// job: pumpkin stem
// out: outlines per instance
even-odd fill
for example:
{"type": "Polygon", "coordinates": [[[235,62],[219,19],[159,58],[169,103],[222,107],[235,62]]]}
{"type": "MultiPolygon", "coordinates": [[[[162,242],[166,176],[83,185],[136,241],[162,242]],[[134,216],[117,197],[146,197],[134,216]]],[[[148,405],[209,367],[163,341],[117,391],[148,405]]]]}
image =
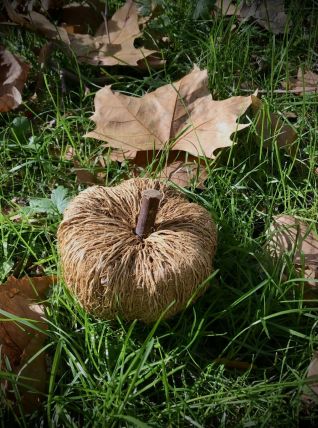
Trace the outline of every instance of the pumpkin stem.
{"type": "Polygon", "coordinates": [[[158,209],[160,200],[162,195],[158,190],[150,189],[142,192],[141,206],[137,222],[137,225],[135,230],[135,234],[139,236],[142,239],[148,236],[153,230],[158,209]]]}

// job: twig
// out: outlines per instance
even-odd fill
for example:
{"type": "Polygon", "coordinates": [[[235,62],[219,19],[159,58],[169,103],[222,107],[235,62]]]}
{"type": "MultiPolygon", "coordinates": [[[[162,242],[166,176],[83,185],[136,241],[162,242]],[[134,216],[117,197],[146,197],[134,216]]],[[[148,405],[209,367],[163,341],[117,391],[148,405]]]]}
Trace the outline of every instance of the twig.
{"type": "MultiPolygon", "coordinates": [[[[308,93],[312,92],[313,93],[318,92],[311,89],[305,90],[296,89],[292,89],[288,90],[289,89],[282,89],[270,90],[266,90],[262,89],[264,90],[257,90],[258,93],[266,93],[264,94],[271,92],[271,93],[284,94],[290,93],[297,94],[305,92],[308,93]]],[[[240,91],[245,92],[254,93],[255,91],[255,89],[248,89],[240,88],[240,91]]]]}
{"type": "Polygon", "coordinates": [[[162,196],[158,190],[150,189],[142,192],[142,197],[140,213],[139,214],[137,224],[135,231],[136,235],[137,235],[141,238],[147,237],[152,231],[154,226],[160,200],[162,196]]]}

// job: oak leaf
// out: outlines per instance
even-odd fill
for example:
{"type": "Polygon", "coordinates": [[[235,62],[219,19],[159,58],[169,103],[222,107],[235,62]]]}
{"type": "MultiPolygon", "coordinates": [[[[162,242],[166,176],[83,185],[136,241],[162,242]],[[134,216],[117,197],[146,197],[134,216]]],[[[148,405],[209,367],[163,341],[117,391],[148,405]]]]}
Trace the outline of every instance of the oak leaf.
{"type": "MultiPolygon", "coordinates": [[[[46,336],[45,332],[47,325],[44,319],[44,306],[38,302],[44,299],[51,284],[55,281],[55,277],[50,276],[38,277],[24,277],[20,279],[10,276],[6,283],[0,286],[0,307],[2,319],[0,325],[1,363],[1,370],[9,370],[9,366],[17,376],[17,381],[24,385],[19,387],[22,405],[26,411],[31,411],[35,409],[40,401],[41,395],[45,394],[46,386],[47,370],[46,366],[45,355],[41,350],[43,347],[46,336]]],[[[11,396],[10,389],[10,384],[7,382],[4,386],[9,396],[11,396]]]]}
{"type": "Polygon", "coordinates": [[[7,112],[18,107],[22,102],[22,96],[21,94],[28,75],[29,65],[24,62],[18,57],[7,50],[2,46],[0,46],[0,112],[7,112]]]}
{"type": "Polygon", "coordinates": [[[107,142],[109,146],[123,151],[158,150],[168,149],[188,152],[193,155],[214,158],[216,149],[231,146],[233,142],[230,137],[234,133],[249,126],[249,124],[238,124],[237,120],[252,103],[251,96],[239,96],[220,101],[213,100],[208,87],[207,71],[196,68],[194,70],[175,83],[165,85],[139,98],[113,91],[110,86],[106,86],[97,92],[95,98],[95,112],[91,119],[95,122],[96,126],[95,130],[87,133],[85,137],[90,137],[107,142]]]}

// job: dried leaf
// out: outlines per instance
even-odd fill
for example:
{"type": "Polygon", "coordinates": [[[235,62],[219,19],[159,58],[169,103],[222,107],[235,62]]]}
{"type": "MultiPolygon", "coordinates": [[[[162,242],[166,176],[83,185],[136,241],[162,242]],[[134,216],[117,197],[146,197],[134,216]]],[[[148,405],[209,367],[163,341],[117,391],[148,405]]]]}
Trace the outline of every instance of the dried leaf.
{"type": "MultiPolygon", "coordinates": [[[[70,35],[71,47],[80,62],[96,65],[103,65],[107,66],[120,65],[124,65],[137,66],[142,64],[146,61],[151,65],[158,65],[158,58],[154,55],[156,51],[143,48],[141,49],[135,48],[134,43],[135,39],[141,36],[138,20],[137,8],[135,4],[132,0],[127,0],[124,6],[119,9],[108,22],[106,27],[104,23],[98,28],[95,37],[88,35],[74,34],[70,35]]],[[[159,65],[164,64],[159,58],[159,65]]]]}
{"type": "Polygon", "coordinates": [[[276,34],[284,33],[287,25],[287,15],[284,9],[284,0],[254,0],[251,2],[246,1],[238,2],[238,4],[233,3],[231,0],[217,0],[214,7],[223,15],[231,16],[236,15],[239,19],[244,21],[252,18],[262,27],[276,34]]]}
{"type": "Polygon", "coordinates": [[[130,150],[125,151],[119,150],[112,150],[109,155],[109,158],[113,161],[122,162],[132,160],[132,159],[136,161],[137,154],[140,153],[144,153],[142,152],[138,152],[133,150],[129,151],[130,150]]]}
{"type": "Polygon", "coordinates": [[[297,138],[297,134],[293,127],[287,124],[275,113],[271,113],[266,111],[260,99],[253,95],[252,96],[252,109],[257,118],[255,124],[258,135],[264,143],[264,147],[270,147],[276,140],[279,147],[285,149],[292,157],[295,153],[295,145],[293,144],[297,138]]]}
{"type": "Polygon", "coordinates": [[[284,0],[254,0],[250,5],[245,2],[239,12],[239,17],[245,20],[252,18],[261,26],[270,31],[276,34],[284,33],[287,25],[287,15],[284,8],[284,0]]]}
{"type": "Polygon", "coordinates": [[[318,75],[310,70],[304,71],[300,68],[298,69],[297,79],[292,80],[288,82],[282,82],[283,88],[296,94],[302,95],[306,93],[318,93],[318,75]]]}
{"type": "Polygon", "coordinates": [[[18,14],[14,9],[8,0],[4,0],[5,7],[9,16],[12,21],[33,31],[36,31],[50,39],[63,42],[66,47],[68,52],[76,56],[79,62],[95,65],[99,65],[110,66],[117,65],[145,67],[145,65],[152,67],[161,67],[164,62],[155,50],[149,50],[145,48],[135,48],[134,43],[136,38],[141,36],[137,11],[137,8],[133,0],[127,0],[124,6],[119,9],[108,22],[101,24],[96,33],[95,37],[88,34],[72,34],[74,29],[67,28],[72,32],[68,34],[65,28],[56,26],[51,23],[42,15],[36,12],[32,11],[27,15],[18,14]]]}
{"type": "Polygon", "coordinates": [[[16,56],[11,53],[2,46],[0,46],[0,112],[7,112],[18,107],[22,102],[22,97],[21,93],[27,78],[29,69],[29,65],[24,62],[16,56]]]}
{"type": "Polygon", "coordinates": [[[203,156],[214,158],[216,149],[231,146],[233,142],[230,137],[234,133],[249,126],[248,124],[238,124],[237,120],[252,103],[251,96],[244,97],[242,96],[234,97],[221,101],[214,101],[211,96],[208,87],[206,70],[201,71],[197,68],[177,82],[163,86],[139,98],[112,91],[111,86],[107,86],[97,92],[95,98],[95,112],[91,119],[96,123],[96,129],[85,136],[105,141],[112,147],[123,151],[156,150],[168,149],[171,145],[171,150],[186,151],[195,156],[203,156]]]}
{"type": "Polygon", "coordinates": [[[77,183],[82,184],[93,185],[100,184],[98,185],[104,184],[104,179],[100,176],[89,171],[88,169],[84,168],[75,168],[77,183]]]}
{"type": "MultiPolygon", "coordinates": [[[[1,369],[3,370],[7,369],[6,357],[12,369],[16,375],[31,378],[28,380],[21,380],[24,385],[19,388],[23,406],[26,411],[34,410],[39,403],[41,395],[45,391],[47,374],[44,355],[43,352],[32,361],[28,361],[38,352],[42,349],[46,336],[43,332],[37,329],[46,330],[47,325],[43,318],[44,312],[43,305],[39,304],[39,301],[44,299],[50,286],[54,281],[56,277],[24,277],[20,279],[10,276],[6,283],[0,286],[0,309],[16,317],[35,322],[36,329],[30,327],[17,321],[14,321],[2,313],[2,322],[0,323],[1,369]]],[[[6,384],[6,390],[10,395],[10,385],[6,384]]]]}
{"type": "Polygon", "coordinates": [[[204,182],[208,177],[206,169],[206,162],[198,160],[197,158],[184,152],[173,151],[166,153],[159,151],[128,151],[112,150],[108,155],[108,159],[119,162],[130,162],[130,170],[136,176],[149,176],[166,181],[172,182],[181,187],[190,187],[194,186],[201,189],[205,188],[204,182]],[[150,176],[146,171],[151,164],[151,171],[150,176]]]}
{"type": "Polygon", "coordinates": [[[16,12],[12,5],[8,0],[4,0],[4,4],[8,15],[11,20],[16,23],[32,31],[38,32],[48,38],[54,40],[61,41],[67,45],[71,44],[70,43],[67,32],[64,28],[58,27],[53,24],[43,15],[37,12],[32,11],[27,15],[23,15],[16,12]]]}
{"type": "Polygon", "coordinates": [[[318,238],[316,234],[308,225],[292,216],[288,215],[274,216],[273,222],[269,230],[270,239],[267,245],[270,252],[274,257],[283,257],[284,254],[288,254],[292,257],[296,270],[307,279],[306,285],[310,286],[312,291],[318,291],[318,282],[314,280],[318,280],[318,238]]]}
{"type": "Polygon", "coordinates": [[[181,160],[170,163],[165,166],[161,172],[158,178],[166,180],[174,183],[181,187],[189,187],[194,184],[196,188],[204,189],[204,182],[208,177],[207,171],[204,166],[199,163],[193,162],[185,162],[181,160]]]}
{"type": "Polygon", "coordinates": [[[303,395],[301,396],[301,400],[306,403],[318,403],[318,352],[315,352],[313,358],[308,367],[307,376],[308,383],[304,386],[303,391],[303,395]]]}

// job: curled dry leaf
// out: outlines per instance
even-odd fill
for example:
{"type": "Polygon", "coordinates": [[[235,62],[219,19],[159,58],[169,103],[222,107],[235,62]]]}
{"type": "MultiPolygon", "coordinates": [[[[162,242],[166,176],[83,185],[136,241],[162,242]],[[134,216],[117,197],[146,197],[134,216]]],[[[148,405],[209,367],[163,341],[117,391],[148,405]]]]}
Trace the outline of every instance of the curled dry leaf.
{"type": "Polygon", "coordinates": [[[0,112],[7,112],[18,107],[22,102],[22,96],[21,94],[28,75],[29,66],[16,56],[11,53],[2,46],[0,46],[0,112]]]}
{"type": "Polygon", "coordinates": [[[123,151],[168,150],[185,151],[195,156],[202,156],[214,158],[216,149],[231,146],[233,142],[230,137],[234,133],[249,126],[249,124],[238,124],[237,120],[252,103],[251,96],[244,97],[242,96],[234,97],[221,101],[214,101],[211,96],[208,87],[207,71],[195,68],[192,72],[173,84],[165,85],[139,98],[122,94],[112,90],[111,86],[107,86],[97,92],[95,98],[95,112],[92,118],[96,125],[96,129],[85,136],[108,142],[109,146],[123,151]]]}
{"type": "Polygon", "coordinates": [[[270,252],[274,257],[283,257],[285,253],[291,256],[296,269],[300,275],[305,277],[307,280],[305,285],[309,287],[312,293],[308,293],[308,297],[317,292],[318,288],[318,238],[315,232],[305,223],[289,215],[281,215],[273,217],[273,221],[268,233],[270,238],[267,245],[270,252]]]}
{"type": "Polygon", "coordinates": [[[294,143],[297,138],[297,134],[294,128],[286,123],[275,113],[268,112],[260,99],[253,95],[252,96],[252,108],[253,112],[256,117],[255,127],[259,138],[263,143],[265,148],[270,147],[276,140],[279,147],[285,149],[288,154],[294,155],[296,150],[294,143]]]}
{"type": "MultiPolygon", "coordinates": [[[[44,299],[50,286],[54,281],[56,277],[24,277],[20,279],[10,276],[6,283],[0,286],[0,309],[2,310],[0,328],[1,360],[1,370],[8,370],[8,362],[13,372],[20,377],[20,381],[24,385],[19,387],[19,392],[21,396],[22,405],[26,411],[34,410],[40,402],[41,396],[45,391],[46,387],[47,370],[45,360],[45,354],[42,352],[32,360],[32,359],[42,348],[47,335],[42,331],[47,329],[47,325],[43,318],[44,314],[44,307],[38,302],[44,299]],[[14,321],[10,318],[5,316],[5,312],[12,314],[12,316],[33,322],[36,329],[30,327],[18,321],[14,321]]],[[[10,398],[10,386],[8,382],[5,387],[10,398]]]]}
{"type": "Polygon", "coordinates": [[[297,94],[302,95],[306,93],[318,93],[318,75],[310,70],[303,71],[300,67],[297,74],[297,79],[290,80],[289,82],[282,82],[282,87],[288,91],[297,94]]]}

